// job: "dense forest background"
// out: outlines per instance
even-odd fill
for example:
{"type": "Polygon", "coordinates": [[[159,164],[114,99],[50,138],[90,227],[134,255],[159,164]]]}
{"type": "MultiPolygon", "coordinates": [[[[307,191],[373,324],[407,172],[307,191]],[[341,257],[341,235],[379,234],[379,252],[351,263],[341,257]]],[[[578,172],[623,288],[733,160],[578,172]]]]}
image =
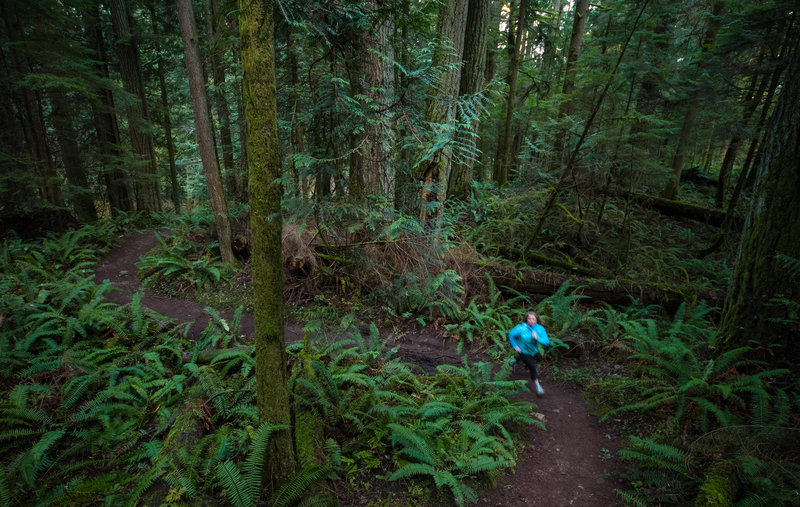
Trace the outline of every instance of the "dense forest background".
{"type": "Polygon", "coordinates": [[[0,7],[0,221],[3,240],[0,315],[0,466],[0,504],[175,503],[347,503],[365,493],[358,486],[378,472],[383,496],[412,504],[469,503],[516,463],[519,427],[537,423],[529,403],[514,399],[527,383],[509,379],[507,332],[530,307],[542,313],[555,344],[545,355],[564,380],[580,385],[591,408],[631,438],[619,456],[627,464],[617,495],[628,504],[772,505],[796,502],[800,486],[798,349],[800,326],[800,28],[794,1],[534,0],[349,1],[110,0],[7,0],[0,7]],[[202,302],[212,317],[204,331],[151,312],[136,295],[130,303],[111,303],[112,283],[94,278],[95,266],[119,239],[139,229],[159,230],[159,241],[130,276],[166,297],[202,302]],[[429,329],[457,344],[465,360],[428,376],[393,355],[387,336],[429,329]],[[285,318],[304,328],[303,341],[285,345],[285,318]],[[242,333],[239,320],[254,313],[255,333],[242,333]]]}

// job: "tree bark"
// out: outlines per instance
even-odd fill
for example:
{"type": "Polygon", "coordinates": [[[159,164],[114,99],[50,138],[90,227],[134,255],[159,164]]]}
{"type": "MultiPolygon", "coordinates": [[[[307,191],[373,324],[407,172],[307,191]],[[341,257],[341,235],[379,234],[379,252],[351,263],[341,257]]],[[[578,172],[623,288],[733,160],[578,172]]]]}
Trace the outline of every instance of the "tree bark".
{"type": "MultiPolygon", "coordinates": [[[[133,210],[129,186],[129,179],[127,174],[119,168],[118,159],[121,153],[121,141],[114,102],[113,93],[108,87],[103,86],[98,91],[98,98],[97,103],[93,104],[93,112],[96,136],[101,152],[100,160],[104,167],[101,173],[106,189],[110,214],[115,217],[119,211],[126,212],[133,210]]],[[[83,12],[86,34],[90,49],[94,54],[96,64],[95,73],[101,82],[109,80],[109,75],[105,45],[99,23],[99,5],[95,4],[83,12]]]]}
{"type": "Polygon", "coordinates": [[[220,40],[223,23],[220,14],[217,0],[209,0],[209,14],[208,19],[209,31],[212,43],[209,58],[214,86],[214,100],[218,116],[223,167],[225,171],[229,195],[240,196],[236,178],[232,144],[231,123],[229,105],[225,91],[226,73],[220,55],[224,53],[224,46],[220,40]]]}
{"type": "Polygon", "coordinates": [[[209,113],[198,40],[191,0],[176,0],[184,48],[190,88],[193,102],[193,110],[201,157],[206,179],[206,184],[214,215],[218,238],[221,257],[224,262],[231,265],[235,263],[231,245],[231,231],[227,205],[222,186],[211,126],[209,120],[209,113]]]}
{"type": "MultiPolygon", "coordinates": [[[[447,187],[452,161],[452,138],[444,142],[443,146],[417,165],[414,171],[415,176],[422,184],[420,211],[420,216],[423,222],[440,215],[447,193],[447,187]]],[[[433,59],[434,67],[450,66],[462,60],[467,12],[467,4],[462,0],[447,0],[441,5],[437,26],[437,32],[440,40],[448,42],[452,46],[452,50],[440,46],[435,52],[433,59]]],[[[455,101],[460,85],[461,73],[459,68],[450,68],[443,73],[441,86],[429,88],[425,106],[425,120],[431,124],[451,124],[455,122],[455,101]]],[[[438,132],[438,136],[448,136],[446,132],[438,132]]]]}
{"type": "Polygon", "coordinates": [[[166,142],[170,172],[170,193],[171,199],[176,210],[180,210],[181,194],[177,176],[176,158],[174,140],[172,134],[172,129],[170,109],[163,62],[163,55],[158,41],[159,35],[159,23],[155,8],[150,6],[151,19],[156,49],[159,56],[157,62],[157,72],[159,83],[161,101],[163,112],[163,116],[162,120],[166,142]]]}
{"type": "Polygon", "coordinates": [[[395,28],[393,19],[386,7],[384,0],[372,0],[373,18],[371,29],[364,34],[365,50],[363,60],[363,66],[367,88],[363,93],[369,97],[374,105],[364,133],[365,143],[361,151],[362,155],[359,164],[365,193],[383,196],[393,207],[395,188],[394,149],[396,135],[394,129],[395,114],[389,103],[394,94],[394,78],[393,67],[395,59],[394,49],[390,40],[395,28]]]}
{"type": "MultiPolygon", "coordinates": [[[[487,44],[489,29],[489,22],[490,4],[489,0],[469,0],[464,47],[464,63],[461,75],[459,95],[464,96],[473,96],[483,92],[487,53],[487,44]]],[[[461,161],[453,165],[448,185],[449,198],[467,199],[469,195],[475,161],[478,156],[477,137],[480,122],[477,117],[469,121],[469,132],[459,137],[459,142],[465,145],[468,157],[461,157],[461,161]]]]}
{"type": "Polygon", "coordinates": [[[715,340],[715,345],[725,349],[746,345],[752,339],[765,346],[781,345],[786,358],[795,365],[800,348],[796,339],[799,330],[797,321],[787,318],[787,307],[773,298],[796,303],[800,301],[800,285],[797,272],[791,270],[789,258],[798,263],[800,248],[800,207],[796,204],[800,191],[800,43],[796,39],[789,51],[790,63],[762,150],[762,156],[758,165],[755,187],[734,266],[730,287],[723,310],[722,318],[715,340]]]}
{"type": "Polygon", "coordinates": [[[128,126],[132,149],[137,161],[134,182],[137,211],[160,211],[161,207],[159,192],[159,183],[152,137],[147,131],[147,126],[150,122],[142,76],[140,58],[137,41],[131,30],[130,16],[125,0],[108,0],[111,13],[111,19],[115,37],[121,77],[125,91],[138,98],[128,106],[128,126]]]}
{"type": "MultiPolygon", "coordinates": [[[[36,196],[27,195],[24,205],[37,209],[51,210],[62,206],[57,176],[52,163],[50,151],[48,147],[40,94],[27,85],[22,85],[14,96],[17,107],[17,116],[22,127],[29,164],[37,184],[40,202],[35,202],[36,196]]],[[[12,45],[9,51],[11,59],[11,68],[16,82],[22,82],[25,76],[34,71],[29,57],[23,52],[17,49],[14,43],[24,42],[24,32],[21,20],[13,6],[2,5],[3,22],[12,45]]],[[[58,230],[63,229],[59,216],[52,214],[51,219],[51,226],[58,230]]]]}
{"type": "MultiPolygon", "coordinates": [[[[275,66],[273,44],[273,4],[271,0],[239,0],[239,25],[240,29],[249,171],[249,185],[255,332],[257,392],[260,420],[291,425],[291,413],[287,386],[284,329],[282,313],[283,270],[281,244],[282,231],[280,178],[281,168],[278,147],[275,66]]],[[[292,431],[279,431],[271,438],[265,470],[269,490],[274,492],[279,484],[291,476],[296,467],[292,431]]]]}
{"type": "Polygon", "coordinates": [[[515,106],[521,44],[527,16],[528,0],[520,0],[519,12],[511,57],[508,84],[509,89],[506,104],[506,112],[502,134],[499,141],[498,152],[495,162],[493,179],[499,185],[505,185],[508,180],[508,170],[510,162],[512,138],[512,129],[515,106]]]}
{"type": "Polygon", "coordinates": [[[69,200],[72,204],[78,219],[83,223],[91,223],[97,220],[97,214],[94,203],[93,192],[89,186],[87,176],[80,155],[80,149],[77,143],[78,138],[72,121],[74,114],[69,106],[68,97],[62,89],[52,88],[49,93],[52,106],[52,120],[61,153],[61,158],[70,188],[67,193],[69,200]]]}

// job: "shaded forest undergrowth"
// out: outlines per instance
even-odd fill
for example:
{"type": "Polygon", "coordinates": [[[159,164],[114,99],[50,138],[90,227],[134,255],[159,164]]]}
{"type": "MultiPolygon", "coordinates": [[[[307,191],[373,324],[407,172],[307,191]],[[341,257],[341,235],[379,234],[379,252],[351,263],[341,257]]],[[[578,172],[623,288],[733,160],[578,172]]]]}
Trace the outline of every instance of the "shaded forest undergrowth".
{"type": "MultiPolygon", "coordinates": [[[[379,209],[323,206],[308,214],[288,216],[284,237],[285,293],[294,320],[304,324],[304,340],[288,346],[300,472],[272,499],[276,505],[290,505],[302,497],[333,501],[350,497],[366,480],[404,485],[386,490],[410,503],[477,500],[476,490],[516,463],[518,434],[525,425],[541,425],[531,404],[512,397],[525,388],[525,380],[512,380],[509,367],[492,368],[509,357],[504,335],[525,308],[534,306],[545,318],[556,345],[545,355],[555,377],[585,385],[586,398],[602,418],[614,420],[631,439],[620,454],[629,464],[620,498],[643,506],[652,495],[668,503],[731,501],[771,504],[792,501],[798,492],[797,381],[762,346],[744,347],[719,355],[708,347],[714,332],[714,309],[696,299],[696,294],[724,287],[724,259],[702,261],[683,256],[705,227],[662,220],[645,210],[622,231],[607,231],[587,241],[594,249],[580,248],[582,231],[573,225],[545,230],[545,247],[534,250],[524,239],[534,210],[525,211],[526,196],[498,200],[484,195],[480,204],[453,209],[433,232],[411,218],[379,209]],[[586,301],[580,287],[553,283],[552,294],[541,300],[496,280],[497,271],[526,273],[534,261],[555,274],[585,267],[603,280],[635,280],[640,287],[664,287],[686,296],[669,314],[656,304],[634,299],[625,307],[586,301]],[[438,366],[435,376],[392,356],[377,328],[405,329],[409,320],[440,332],[493,362],[438,366]],[[569,369],[575,356],[591,360],[569,369]],[[553,230],[576,231],[559,237],[553,230]]],[[[140,296],[122,307],[106,300],[111,284],[93,280],[93,267],[123,232],[142,221],[107,221],[35,242],[4,240],[0,340],[3,396],[1,437],[6,450],[0,481],[0,500],[13,505],[35,497],[35,503],[228,502],[246,506],[259,500],[264,453],[271,433],[286,429],[259,423],[255,405],[253,348],[241,332],[238,319],[249,308],[245,223],[240,227],[242,266],[238,271],[217,261],[208,212],[196,212],[146,225],[171,228],[158,248],[142,259],[137,277],[156,289],[221,308],[239,308],[229,320],[212,311],[210,324],[197,336],[142,307],[140,296]]],[[[639,294],[663,297],[664,291],[639,294]]]]}

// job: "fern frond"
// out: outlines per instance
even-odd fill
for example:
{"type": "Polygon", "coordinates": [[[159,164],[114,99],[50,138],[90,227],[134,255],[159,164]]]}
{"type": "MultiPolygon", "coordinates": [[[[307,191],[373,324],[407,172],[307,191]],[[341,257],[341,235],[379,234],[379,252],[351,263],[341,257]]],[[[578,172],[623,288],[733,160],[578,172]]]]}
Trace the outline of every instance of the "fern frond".
{"type": "Polygon", "coordinates": [[[393,445],[399,443],[404,447],[400,450],[408,456],[421,462],[432,466],[436,464],[436,455],[428,443],[422,436],[412,429],[407,427],[396,424],[389,424],[388,426],[392,431],[392,435],[391,440],[393,445]]]}
{"type": "Polygon", "coordinates": [[[650,439],[642,438],[631,436],[630,440],[634,447],[627,449],[621,449],[618,454],[623,458],[645,463],[655,464],[660,468],[674,471],[684,475],[688,475],[689,463],[690,455],[681,449],[665,444],[659,444],[650,439]]]}
{"type": "Polygon", "coordinates": [[[438,471],[432,465],[423,463],[408,463],[393,473],[389,478],[390,481],[393,481],[417,475],[429,475],[434,478],[438,471]]]}
{"type": "Polygon", "coordinates": [[[273,498],[273,505],[276,507],[283,507],[293,505],[298,501],[317,483],[324,480],[329,477],[332,471],[332,467],[325,465],[311,465],[303,469],[292,477],[278,489],[273,498]]]}
{"type": "Polygon", "coordinates": [[[59,440],[66,432],[65,429],[46,432],[42,437],[25,455],[20,463],[19,472],[21,478],[31,488],[35,487],[36,482],[39,472],[50,464],[50,459],[47,454],[49,448],[59,440]]]}
{"type": "Polygon", "coordinates": [[[263,467],[266,461],[266,454],[270,436],[277,431],[289,430],[289,426],[282,424],[274,424],[267,422],[263,422],[253,434],[253,439],[248,450],[248,455],[242,467],[244,473],[243,482],[244,490],[254,502],[257,498],[261,482],[263,467]]]}
{"type": "Polygon", "coordinates": [[[224,489],[231,504],[237,507],[250,507],[255,505],[247,486],[238,469],[232,461],[226,459],[226,461],[218,463],[215,469],[215,476],[220,486],[224,489]]]}

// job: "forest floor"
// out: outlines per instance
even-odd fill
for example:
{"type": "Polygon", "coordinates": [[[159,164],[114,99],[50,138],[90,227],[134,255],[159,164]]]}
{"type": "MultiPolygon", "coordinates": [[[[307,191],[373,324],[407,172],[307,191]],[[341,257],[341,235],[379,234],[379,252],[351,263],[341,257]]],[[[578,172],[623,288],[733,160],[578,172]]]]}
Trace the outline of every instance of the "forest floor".
{"type": "MultiPolygon", "coordinates": [[[[547,395],[539,399],[531,392],[519,393],[518,398],[534,403],[546,426],[546,431],[528,425],[523,434],[524,445],[519,449],[516,469],[499,476],[495,487],[478,489],[478,505],[505,506],[531,505],[550,506],[608,506],[621,505],[614,491],[621,466],[616,456],[620,441],[610,426],[601,423],[590,413],[582,396],[580,386],[548,381],[548,364],[541,364],[539,373],[547,395]]],[[[140,290],[136,274],[136,263],[142,255],[157,245],[156,235],[149,231],[129,234],[105,257],[96,269],[96,281],[110,280],[114,288],[108,295],[108,299],[119,304],[129,303],[133,294],[140,290]]],[[[455,341],[441,338],[431,326],[406,333],[389,346],[399,345],[399,355],[431,372],[440,364],[461,364],[455,341]]],[[[142,304],[160,314],[174,319],[179,323],[195,322],[189,329],[189,336],[196,338],[206,326],[209,318],[203,305],[143,290],[142,304]]],[[[287,321],[284,338],[290,343],[303,338],[303,325],[287,321]]],[[[379,500],[373,490],[363,498],[341,499],[349,505],[361,505],[379,500]]],[[[253,319],[251,315],[243,315],[241,321],[242,330],[250,338],[253,334],[253,319]]],[[[528,373],[524,365],[518,365],[512,379],[525,379],[528,373]]],[[[230,320],[232,312],[220,311],[220,316],[230,320]]]]}

